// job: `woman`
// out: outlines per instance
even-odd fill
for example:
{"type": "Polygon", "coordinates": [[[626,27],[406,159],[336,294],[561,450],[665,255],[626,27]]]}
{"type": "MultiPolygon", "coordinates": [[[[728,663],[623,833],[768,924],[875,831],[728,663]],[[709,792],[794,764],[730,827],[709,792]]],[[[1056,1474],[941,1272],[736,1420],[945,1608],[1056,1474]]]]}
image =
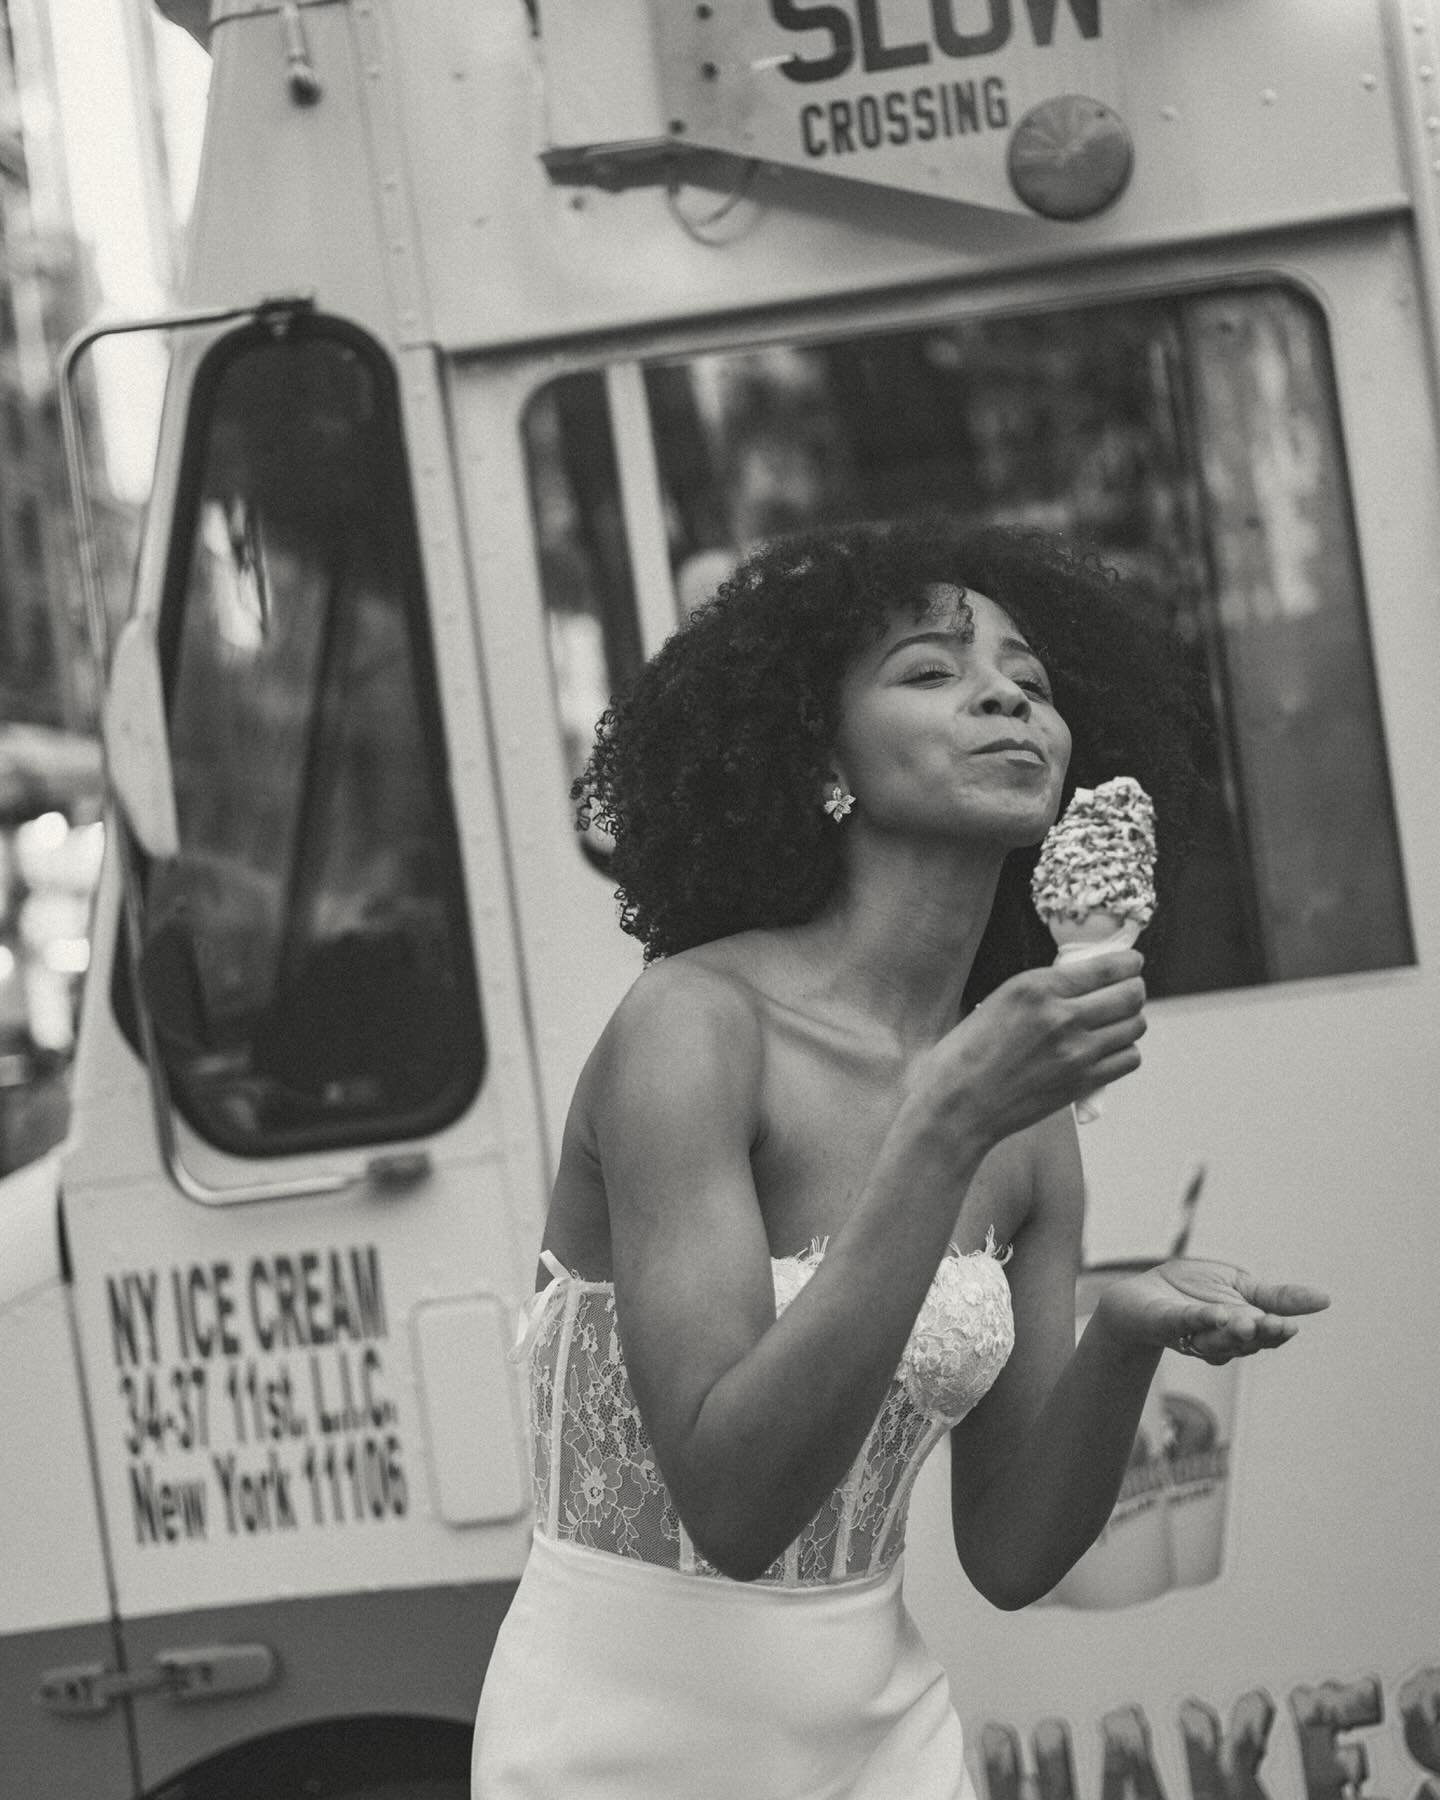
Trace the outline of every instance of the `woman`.
{"type": "Polygon", "coordinates": [[[582,817],[613,833],[623,921],[655,960],[618,1009],[583,1071],[569,1119],[522,1353],[530,1366],[538,1518],[533,1553],[495,1651],[476,1726],[476,1800],[666,1800],[970,1795],[948,1684],[904,1611],[900,1582],[905,1503],[922,1457],[949,1430],[955,1546],[968,1578],[996,1606],[1015,1609],[1048,1592],[1097,1535],[1114,1504],[1158,1355],[1169,1345],[1220,1362],[1282,1344],[1326,1297],[1215,1263],[1179,1260],[1111,1285],[1077,1349],[1073,1339],[1083,1191],[1071,1102],[1139,1066],[1144,958],[1130,949],[1061,969],[1025,894],[1038,844],[1075,784],[1132,773],[1157,799],[1163,841],[1185,794],[1195,716],[1166,644],[1127,610],[1104,571],[1035,536],[999,531],[969,537],[936,522],[853,528],[770,546],[753,556],[663,649],[606,719],[581,784],[582,817]]]}

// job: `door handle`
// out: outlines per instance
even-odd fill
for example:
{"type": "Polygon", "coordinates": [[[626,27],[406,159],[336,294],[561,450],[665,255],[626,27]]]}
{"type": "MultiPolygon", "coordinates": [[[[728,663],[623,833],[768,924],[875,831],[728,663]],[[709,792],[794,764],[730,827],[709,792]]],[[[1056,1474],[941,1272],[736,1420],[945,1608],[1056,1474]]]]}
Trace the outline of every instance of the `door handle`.
{"type": "Polygon", "coordinates": [[[278,1660],[272,1648],[263,1644],[241,1644],[181,1648],[158,1652],[153,1664],[164,1676],[164,1690],[173,1700],[192,1701],[254,1691],[270,1686],[278,1673],[278,1660]]]}
{"type": "Polygon", "coordinates": [[[35,1697],[37,1704],[60,1715],[91,1716],[105,1712],[120,1698],[155,1692],[182,1703],[256,1691],[272,1684],[278,1673],[278,1659],[271,1647],[261,1644],[186,1646],[159,1652],[148,1667],[135,1670],[114,1670],[100,1664],[73,1665],[44,1671],[35,1697]]]}

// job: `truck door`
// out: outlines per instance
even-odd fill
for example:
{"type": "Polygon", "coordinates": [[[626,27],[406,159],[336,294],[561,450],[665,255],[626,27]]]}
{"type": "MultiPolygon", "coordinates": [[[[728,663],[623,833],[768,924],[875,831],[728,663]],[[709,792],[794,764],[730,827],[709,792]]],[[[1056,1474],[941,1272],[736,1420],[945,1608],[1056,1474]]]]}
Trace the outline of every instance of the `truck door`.
{"type": "MultiPolygon", "coordinates": [[[[910,1519],[907,1590],[926,1639],[953,1671],[973,1752],[995,1798],[1024,1791],[1062,1734],[1077,1775],[1055,1793],[1098,1793],[1121,1766],[1145,1792],[1184,1793],[1217,1766],[1204,1734],[1228,1695],[1288,1691],[1264,1778],[1270,1793],[1321,1793],[1311,1749],[1338,1694],[1374,1762],[1377,1792],[1415,1786],[1384,1693],[1423,1763],[1421,1670],[1435,1642],[1425,1517],[1411,1497],[1433,1485],[1437,1431],[1374,1389],[1375,1368],[1413,1368],[1414,1318],[1433,1315],[1433,1228],[1415,1197],[1434,1188],[1428,1113],[1437,1080],[1432,785],[1436,440],[1421,285],[1404,223],[1372,218],[1259,239],[1184,246],[1118,267],[1055,270],[656,330],[647,341],[484,373],[485,398],[522,432],[538,543],[536,612],[550,631],[559,732],[577,767],[589,744],[579,724],[646,643],[708,593],[746,547],[784,530],[938,505],[972,518],[1059,531],[1124,571],[1201,675],[1209,726],[1197,746],[1210,791],[1195,851],[1146,947],[1151,1027],[1144,1066],[1081,1137],[1090,1188],[1086,1248],[1091,1262],[1163,1259],[1197,1165],[1208,1169],[1191,1251],[1319,1281],[1337,1296],[1333,1313],[1307,1324],[1292,1358],[1232,1370],[1225,1387],[1172,1355],[1156,1381],[1157,1429],[1115,1516],[1122,1552],[1026,1621],[998,1614],[967,1590],[954,1562],[943,1457],[926,1466],[910,1519]],[[1366,1318],[1373,1346],[1358,1358],[1344,1317],[1366,1318]]],[[[598,961],[612,909],[602,845],[555,831],[549,887],[572,905],[574,954],[598,961]]],[[[550,956],[537,960],[536,1017],[553,1034],[568,991],[550,956]]],[[[546,922],[526,898],[526,930],[546,922]]]]}
{"type": "MultiPolygon", "coordinates": [[[[81,1337],[145,1789],[285,1730],[300,1744],[310,1720],[366,1717],[365,1774],[383,1776],[387,1740],[411,1773],[427,1766],[404,1715],[447,1721],[444,1744],[463,1747],[486,1655],[527,1544],[518,1398],[506,1356],[514,1304],[529,1289],[545,1184],[474,652],[421,542],[455,540],[434,483],[417,515],[408,450],[425,425],[425,366],[407,370],[404,393],[383,347],[349,323],[301,314],[255,318],[177,353],[136,603],[153,628],[164,697],[165,744],[148,752],[156,813],[173,797],[175,834],[128,830],[104,880],[64,1186],[81,1337]]],[[[111,755],[123,755],[126,696],[115,695],[111,755]]]]}

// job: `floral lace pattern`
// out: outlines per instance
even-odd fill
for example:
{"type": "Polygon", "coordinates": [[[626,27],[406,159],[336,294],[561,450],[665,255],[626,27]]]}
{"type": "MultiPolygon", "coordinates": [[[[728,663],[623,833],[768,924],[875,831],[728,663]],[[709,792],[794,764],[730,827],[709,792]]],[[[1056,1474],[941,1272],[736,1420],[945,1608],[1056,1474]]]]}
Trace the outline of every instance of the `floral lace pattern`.
{"type": "MultiPolygon", "coordinates": [[[[719,1575],[693,1546],[661,1476],[626,1371],[611,1284],[581,1281],[547,1257],[556,1279],[528,1305],[515,1356],[527,1360],[537,1530],[586,1547],[700,1575],[719,1575]]],[[[905,1513],[913,1481],[931,1447],[985,1395],[1014,1346],[1009,1292],[991,1231],[983,1250],[943,1258],[879,1413],[851,1470],[784,1554],[759,1578],[761,1585],[806,1586],[866,1577],[887,1570],[903,1548],[905,1513]]],[[[777,1317],[811,1279],[825,1252],[822,1242],[802,1256],[772,1260],[777,1317]]]]}

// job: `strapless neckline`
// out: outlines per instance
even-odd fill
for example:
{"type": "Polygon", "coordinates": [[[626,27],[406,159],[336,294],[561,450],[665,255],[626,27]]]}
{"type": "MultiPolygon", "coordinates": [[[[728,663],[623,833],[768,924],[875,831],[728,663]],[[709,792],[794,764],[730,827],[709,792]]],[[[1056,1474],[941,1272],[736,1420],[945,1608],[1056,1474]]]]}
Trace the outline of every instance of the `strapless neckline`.
{"type": "MultiPolygon", "coordinates": [[[[567,1282],[584,1291],[614,1293],[613,1278],[585,1277],[568,1267],[547,1247],[539,1252],[539,1259],[552,1277],[544,1287],[537,1288],[531,1298],[537,1299],[548,1293],[558,1279],[567,1282]]],[[[966,1251],[951,1243],[942,1257],[942,1266],[946,1261],[986,1259],[1003,1266],[1010,1259],[1012,1246],[998,1247],[993,1224],[988,1227],[984,1244],[972,1250],[966,1251]]],[[[807,1250],[768,1258],[773,1268],[799,1268],[812,1272],[822,1261],[828,1247],[828,1236],[813,1238],[807,1250]]]]}

